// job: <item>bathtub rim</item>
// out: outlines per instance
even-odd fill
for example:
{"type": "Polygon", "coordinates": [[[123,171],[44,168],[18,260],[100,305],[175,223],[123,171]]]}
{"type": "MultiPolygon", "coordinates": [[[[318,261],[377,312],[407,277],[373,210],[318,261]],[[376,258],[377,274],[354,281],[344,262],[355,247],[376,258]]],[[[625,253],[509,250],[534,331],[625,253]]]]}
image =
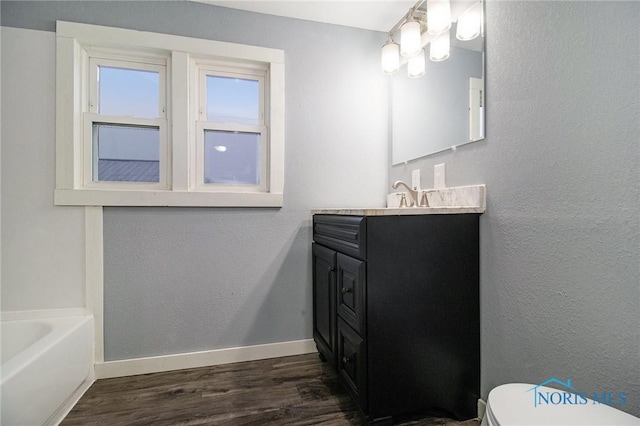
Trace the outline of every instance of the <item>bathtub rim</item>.
{"type": "Polygon", "coordinates": [[[60,339],[62,339],[75,331],[93,319],[91,315],[84,315],[78,316],[64,316],[53,318],[48,318],[20,319],[5,321],[3,317],[2,323],[6,323],[19,322],[20,323],[52,321],[52,330],[41,339],[30,345],[17,355],[13,357],[1,364],[0,383],[0,387],[9,381],[46,352],[56,345],[60,339]]]}
{"type": "MultiPolygon", "coordinates": [[[[78,321],[78,327],[84,326],[86,321],[93,321],[94,323],[92,328],[95,327],[95,317],[88,309],[82,308],[59,308],[61,309],[18,311],[6,311],[0,312],[0,319],[2,322],[31,320],[53,320],[72,317],[84,317],[82,321],[78,321]]],[[[45,422],[43,426],[56,426],[60,424],[81,398],[89,389],[96,380],[95,369],[95,355],[94,350],[91,350],[91,356],[89,372],[83,383],[80,384],[45,422]]],[[[95,342],[91,340],[91,345],[95,347],[95,342]]],[[[95,329],[91,332],[95,333],[95,329]]]]}
{"type": "Polygon", "coordinates": [[[30,320],[43,319],[51,319],[65,317],[92,315],[90,311],[85,308],[63,308],[40,310],[22,310],[18,311],[14,310],[10,311],[0,311],[0,321],[4,322],[7,321],[30,320]]]}

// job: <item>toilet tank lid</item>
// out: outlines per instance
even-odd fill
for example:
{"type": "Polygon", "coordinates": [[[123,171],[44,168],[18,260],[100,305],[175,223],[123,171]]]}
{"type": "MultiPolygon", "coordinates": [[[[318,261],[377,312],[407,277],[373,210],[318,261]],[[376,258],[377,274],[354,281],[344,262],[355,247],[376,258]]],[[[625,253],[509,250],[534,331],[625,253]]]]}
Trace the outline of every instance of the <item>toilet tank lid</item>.
{"type": "Polygon", "coordinates": [[[597,402],[584,395],[532,384],[518,383],[500,385],[491,391],[488,398],[487,410],[491,412],[490,416],[499,424],[495,426],[528,425],[579,425],[583,426],[594,425],[627,425],[640,426],[640,419],[611,406],[597,402]]]}

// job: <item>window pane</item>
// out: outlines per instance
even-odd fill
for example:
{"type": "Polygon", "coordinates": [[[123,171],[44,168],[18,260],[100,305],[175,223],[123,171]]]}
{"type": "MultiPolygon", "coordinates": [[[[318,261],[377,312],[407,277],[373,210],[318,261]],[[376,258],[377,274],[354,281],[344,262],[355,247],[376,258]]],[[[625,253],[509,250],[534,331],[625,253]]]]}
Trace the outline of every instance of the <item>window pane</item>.
{"type": "Polygon", "coordinates": [[[156,72],[100,66],[98,70],[99,90],[99,113],[109,115],[130,116],[154,118],[159,116],[159,73],[156,72]]]}
{"type": "Polygon", "coordinates": [[[152,127],[129,126],[105,124],[93,124],[93,181],[158,182],[159,182],[159,162],[160,144],[159,129],[152,127]]]}
{"type": "Polygon", "coordinates": [[[206,130],[204,141],[204,183],[229,184],[260,184],[260,134],[235,132],[215,131],[206,130]]]}
{"type": "Polygon", "coordinates": [[[234,78],[207,76],[207,121],[223,123],[233,123],[255,125],[259,125],[259,82],[255,80],[249,80],[234,78]]]}

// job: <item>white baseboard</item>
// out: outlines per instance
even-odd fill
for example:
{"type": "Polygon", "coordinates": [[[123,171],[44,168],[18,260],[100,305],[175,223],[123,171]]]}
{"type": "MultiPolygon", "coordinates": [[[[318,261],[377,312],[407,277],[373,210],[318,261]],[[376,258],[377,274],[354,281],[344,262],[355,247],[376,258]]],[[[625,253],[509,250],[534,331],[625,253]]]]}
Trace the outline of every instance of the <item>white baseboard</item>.
{"type": "Polygon", "coordinates": [[[477,407],[478,417],[481,421],[483,419],[485,414],[486,408],[486,403],[484,400],[480,399],[478,399],[477,407]]]}
{"type": "Polygon", "coordinates": [[[111,361],[96,363],[95,368],[96,379],[119,377],[175,370],[233,363],[312,353],[317,352],[313,339],[302,340],[224,349],[149,357],[111,361]]]}

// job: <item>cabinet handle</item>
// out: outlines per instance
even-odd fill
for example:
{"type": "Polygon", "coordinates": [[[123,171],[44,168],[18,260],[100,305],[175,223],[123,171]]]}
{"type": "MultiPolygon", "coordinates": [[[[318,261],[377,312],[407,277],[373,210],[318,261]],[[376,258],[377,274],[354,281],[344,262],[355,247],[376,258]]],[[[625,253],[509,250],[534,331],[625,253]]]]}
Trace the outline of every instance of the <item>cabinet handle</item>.
{"type": "Polygon", "coordinates": [[[350,293],[352,292],[352,288],[344,288],[344,286],[341,290],[341,293],[344,294],[350,293]]]}
{"type": "Polygon", "coordinates": [[[346,364],[351,362],[352,360],[351,358],[344,356],[342,359],[343,363],[346,364]]]}

